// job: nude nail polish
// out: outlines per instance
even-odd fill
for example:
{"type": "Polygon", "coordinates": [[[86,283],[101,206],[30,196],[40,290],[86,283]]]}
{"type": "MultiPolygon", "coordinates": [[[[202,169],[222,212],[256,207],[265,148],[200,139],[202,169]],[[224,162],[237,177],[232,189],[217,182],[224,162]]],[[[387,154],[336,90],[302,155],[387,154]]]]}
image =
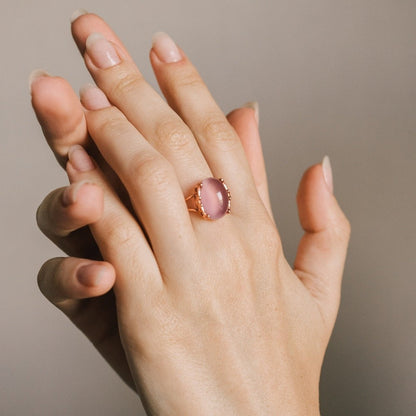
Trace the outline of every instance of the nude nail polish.
{"type": "Polygon", "coordinates": [[[78,191],[86,184],[91,182],[86,181],[82,181],[80,182],[74,183],[65,188],[64,192],[62,194],[62,203],[64,207],[67,207],[71,205],[76,203],[78,191]]]}
{"type": "Polygon", "coordinates": [[[326,154],[322,162],[322,167],[324,179],[329,191],[332,193],[334,188],[333,185],[333,178],[331,165],[329,157],[326,154]]]}
{"type": "Polygon", "coordinates": [[[254,116],[258,126],[259,124],[259,104],[257,101],[253,101],[251,102],[247,102],[244,106],[244,107],[253,109],[254,111],[254,116]]]}
{"type": "Polygon", "coordinates": [[[93,263],[83,265],[77,270],[76,275],[79,282],[83,285],[89,287],[97,286],[105,273],[105,268],[99,264],[93,263]]]}
{"type": "Polygon", "coordinates": [[[98,110],[112,106],[103,91],[98,88],[94,85],[90,84],[85,84],[80,90],[80,94],[81,102],[87,110],[98,110]]]}
{"type": "Polygon", "coordinates": [[[155,52],[160,60],[165,63],[173,63],[182,60],[182,56],[177,46],[173,40],[166,33],[162,32],[158,32],[153,35],[152,40],[152,47],[155,52]]]}
{"type": "Polygon", "coordinates": [[[99,68],[104,69],[109,68],[118,64],[122,61],[121,60],[116,51],[112,43],[107,40],[104,36],[99,33],[93,33],[89,35],[86,41],[86,52],[91,59],[94,64],[99,68]]]}
{"type": "Polygon", "coordinates": [[[40,78],[50,76],[50,74],[49,73],[42,69],[35,69],[30,73],[28,81],[29,83],[29,91],[31,92],[33,83],[40,78]]]}
{"type": "Polygon", "coordinates": [[[70,21],[72,23],[76,20],[83,15],[88,14],[88,11],[84,9],[80,8],[73,12],[71,16],[70,21]]]}
{"type": "Polygon", "coordinates": [[[68,156],[69,161],[74,169],[80,172],[85,172],[92,171],[95,167],[94,163],[88,154],[82,146],[78,145],[74,145],[69,149],[68,156]]]}

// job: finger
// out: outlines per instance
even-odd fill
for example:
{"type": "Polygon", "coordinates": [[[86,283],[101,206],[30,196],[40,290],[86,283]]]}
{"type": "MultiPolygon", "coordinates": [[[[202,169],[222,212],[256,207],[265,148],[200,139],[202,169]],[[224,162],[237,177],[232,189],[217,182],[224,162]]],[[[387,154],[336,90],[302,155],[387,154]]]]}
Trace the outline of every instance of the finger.
{"type": "Polygon", "coordinates": [[[88,142],[88,137],[86,123],[83,111],[79,99],[67,81],[59,77],[53,77],[42,71],[33,71],[30,77],[30,85],[32,97],[32,105],[48,143],[61,166],[64,168],[67,160],[67,154],[70,147],[76,144],[86,146],[88,142]]]}
{"type": "Polygon", "coordinates": [[[137,302],[137,297],[146,296],[153,290],[158,289],[161,285],[160,273],[151,249],[144,234],[136,220],[117,196],[107,181],[104,175],[87,153],[81,146],[75,146],[70,149],[68,156],[67,173],[71,183],[83,181],[87,181],[98,185],[103,189],[104,201],[104,209],[100,218],[89,227],[104,259],[110,262],[116,268],[118,277],[115,286],[116,295],[127,296],[125,301],[128,306],[137,302]]]}
{"type": "Polygon", "coordinates": [[[312,166],[305,173],[300,184],[297,196],[298,209],[300,221],[305,233],[300,242],[294,265],[295,272],[318,302],[331,327],[334,323],[339,306],[341,283],[350,232],[350,225],[332,193],[332,174],[329,159],[325,157],[323,163],[312,166]]]}
{"type": "Polygon", "coordinates": [[[238,108],[227,115],[227,119],[238,135],[242,144],[251,170],[258,193],[271,218],[273,219],[272,209],[270,202],[266,171],[258,126],[258,103],[248,103],[245,108],[238,108]]]}
{"type": "Polygon", "coordinates": [[[124,48],[119,47],[119,43],[112,43],[101,34],[92,32],[97,28],[102,28],[104,22],[96,16],[88,15],[78,19],[72,25],[74,37],[79,45],[84,38],[85,43],[84,59],[87,67],[97,84],[106,95],[111,103],[118,108],[155,149],[167,159],[174,167],[180,182],[183,192],[188,192],[199,180],[212,175],[191,132],[176,113],[171,109],[157,92],[147,83],[129,55],[125,53],[124,48]],[[85,39],[86,32],[89,36],[85,39]]]}
{"type": "Polygon", "coordinates": [[[120,340],[115,307],[114,295],[111,290],[115,282],[116,275],[113,267],[110,263],[70,257],[71,258],[54,258],[44,263],[38,274],[38,284],[41,291],[47,299],[67,315],[71,320],[90,340],[103,356],[128,385],[135,387],[131,376],[120,340]]]}
{"type": "Polygon", "coordinates": [[[44,234],[59,247],[68,254],[72,256],[87,256],[91,258],[98,258],[100,254],[90,231],[86,226],[99,220],[103,212],[103,192],[101,188],[94,184],[83,181],[71,185],[67,187],[58,189],[50,193],[42,202],[38,208],[36,218],[39,227],[44,234]]]}
{"type": "Polygon", "coordinates": [[[100,296],[106,293],[113,287],[115,280],[115,273],[114,269],[110,263],[79,258],[70,257],[68,258],[55,258],[48,261],[42,266],[38,274],[38,284],[41,291],[47,299],[62,310],[66,314],[71,315],[75,310],[78,304],[77,300],[100,296]]]}
{"type": "Polygon", "coordinates": [[[80,145],[87,148],[105,174],[111,184],[125,204],[128,205],[128,199],[117,177],[112,170],[105,162],[88,136],[86,122],[82,106],[78,97],[65,79],[58,77],[52,77],[43,71],[34,71],[30,77],[30,82],[32,97],[32,104],[43,131],[48,143],[60,165],[65,168],[67,160],[67,155],[70,148],[75,145],[80,145]]]}
{"type": "Polygon", "coordinates": [[[238,136],[214,100],[195,68],[184,54],[167,35],[158,33],[153,40],[153,46],[149,56],[157,79],[161,89],[171,107],[176,111],[190,128],[197,140],[200,148],[215,177],[223,177],[230,188],[233,193],[233,213],[237,214],[235,206],[246,221],[249,216],[258,215],[258,211],[254,208],[260,202],[243,148],[238,136]]]}
{"type": "Polygon", "coordinates": [[[132,204],[148,235],[154,252],[160,263],[172,263],[172,257],[176,257],[175,264],[188,256],[189,250],[195,243],[193,238],[194,232],[183,194],[175,173],[170,165],[143,137],[116,107],[110,105],[101,90],[90,87],[81,94],[82,102],[92,110],[86,112],[90,133],[100,151],[121,179],[129,193],[132,204]],[[183,249],[182,255],[177,251],[183,249]]]}
{"type": "Polygon", "coordinates": [[[75,15],[71,20],[71,29],[72,35],[80,53],[84,56],[85,50],[86,40],[91,33],[100,33],[107,39],[116,45],[122,52],[124,56],[131,58],[127,50],[121,41],[114,32],[102,18],[95,14],[83,11],[83,13],[75,15]]]}

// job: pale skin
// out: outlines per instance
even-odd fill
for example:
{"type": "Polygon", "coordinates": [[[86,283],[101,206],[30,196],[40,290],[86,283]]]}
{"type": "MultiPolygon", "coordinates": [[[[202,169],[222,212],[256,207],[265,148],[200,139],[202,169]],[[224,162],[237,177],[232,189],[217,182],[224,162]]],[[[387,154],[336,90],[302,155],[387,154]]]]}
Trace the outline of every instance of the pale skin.
{"type": "Polygon", "coordinates": [[[147,84],[120,41],[101,18],[85,13],[72,23],[73,36],[98,87],[83,88],[80,100],[64,79],[39,74],[32,81],[32,102],[47,139],[58,160],[66,168],[71,186],[52,191],[38,209],[37,220],[43,232],[72,257],[53,259],[43,265],[38,278],[41,291],[78,326],[125,381],[139,393],[149,415],[319,415],[319,380],[323,359],[338,311],[341,281],[351,226],[333,196],[332,177],[327,163],[313,165],[305,172],[298,189],[297,199],[300,222],[304,231],[293,268],[285,259],[279,235],[272,216],[255,110],[243,107],[225,117],[183,51],[164,35],[156,36],[150,55],[152,66],[167,103],[147,84]],[[184,198],[200,180],[211,176],[224,178],[232,193],[232,213],[217,221],[206,221],[194,213],[189,214],[184,198]]]}

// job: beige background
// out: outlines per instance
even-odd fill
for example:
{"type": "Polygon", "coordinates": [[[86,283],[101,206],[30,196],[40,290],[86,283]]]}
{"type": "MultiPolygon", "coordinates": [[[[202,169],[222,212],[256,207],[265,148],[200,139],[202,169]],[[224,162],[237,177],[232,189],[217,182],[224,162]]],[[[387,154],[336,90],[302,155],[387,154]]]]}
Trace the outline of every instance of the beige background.
{"type": "Polygon", "coordinates": [[[36,272],[45,259],[61,253],[38,232],[34,219],[35,209],[45,194],[67,182],[45,144],[30,107],[27,77],[33,68],[41,67],[68,78],[75,89],[90,79],[70,38],[69,17],[73,10],[81,6],[105,16],[126,43],[145,75],[155,84],[147,57],[152,33],[161,29],[171,34],[195,62],[225,112],[254,98],[260,102],[261,126],[275,214],[288,258],[292,261],[301,232],[297,220],[295,192],[303,170],[329,153],[333,164],[336,195],[352,223],[353,233],[344,279],[342,304],[337,325],[326,356],[321,385],[322,415],[359,415],[396,416],[416,414],[416,337],[415,312],[416,228],[415,224],[416,136],[416,0],[176,0],[79,1],[7,0],[1,2],[0,25],[1,81],[0,245],[2,271],[0,297],[0,415],[71,415],[140,415],[138,400],[118,379],[79,332],[39,294],[36,283],[36,272]]]}

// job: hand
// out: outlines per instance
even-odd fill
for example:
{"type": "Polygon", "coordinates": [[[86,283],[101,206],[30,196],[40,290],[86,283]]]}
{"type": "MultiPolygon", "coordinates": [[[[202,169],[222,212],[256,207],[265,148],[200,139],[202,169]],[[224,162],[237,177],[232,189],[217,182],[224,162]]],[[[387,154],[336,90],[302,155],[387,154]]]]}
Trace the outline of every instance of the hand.
{"type": "MultiPolygon", "coordinates": [[[[306,172],[299,189],[298,202],[301,223],[306,232],[301,242],[293,271],[284,259],[277,231],[256,190],[238,138],[226,122],[186,57],[180,52],[182,59],[173,63],[164,63],[155,54],[161,44],[155,45],[151,58],[162,89],[170,104],[186,125],[150,91],[121,47],[114,46],[121,63],[102,69],[92,43],[86,54],[86,62],[97,83],[115,106],[109,106],[101,92],[92,88],[85,91],[83,98],[89,130],[100,151],[124,183],[142,227],[122,204],[99,168],[91,163],[79,147],[72,151],[67,170],[72,182],[86,180],[98,184],[104,191],[105,206],[101,218],[90,226],[101,252],[117,271],[115,289],[119,328],[135,381],[150,413],[209,414],[313,414],[318,412],[318,380],[323,357],[338,309],[340,283],[350,227],[324,179],[321,165],[315,165],[306,172]],[[198,179],[213,175],[225,176],[233,194],[233,214],[215,223],[207,223],[187,212],[183,197],[198,179]],[[169,131],[182,131],[179,137],[185,140],[179,152],[175,148],[169,131]],[[165,135],[153,134],[168,120],[171,124],[165,135]],[[152,113],[139,112],[138,108],[147,109],[151,105],[152,113]]],[[[78,43],[82,46],[88,34],[85,15],[74,23],[80,28],[78,43]]]]}
{"type": "MultiPolygon", "coordinates": [[[[103,211],[103,190],[92,183],[82,181],[51,192],[42,202],[37,213],[37,221],[42,232],[67,254],[76,257],[51,259],[44,264],[38,275],[39,286],[46,297],[69,317],[92,342],[104,357],[130,387],[135,388],[124,354],[119,338],[114,296],[111,290],[115,279],[115,271],[110,263],[101,261],[101,254],[87,225],[98,221],[103,211]]],[[[105,172],[117,194],[127,205],[126,191],[111,169],[102,157],[88,135],[83,108],[77,96],[67,81],[58,77],[52,77],[42,71],[34,71],[31,77],[32,104],[47,140],[57,160],[62,167],[66,166],[68,150],[75,145],[86,146],[100,167],[105,172]]],[[[258,109],[250,105],[234,110],[226,117],[239,136],[254,176],[259,194],[271,216],[271,211],[267,185],[267,181],[258,129],[258,109]]],[[[108,27],[102,25],[101,19],[91,15],[87,17],[92,31],[100,29],[111,38],[120,43],[108,27]]]]}

